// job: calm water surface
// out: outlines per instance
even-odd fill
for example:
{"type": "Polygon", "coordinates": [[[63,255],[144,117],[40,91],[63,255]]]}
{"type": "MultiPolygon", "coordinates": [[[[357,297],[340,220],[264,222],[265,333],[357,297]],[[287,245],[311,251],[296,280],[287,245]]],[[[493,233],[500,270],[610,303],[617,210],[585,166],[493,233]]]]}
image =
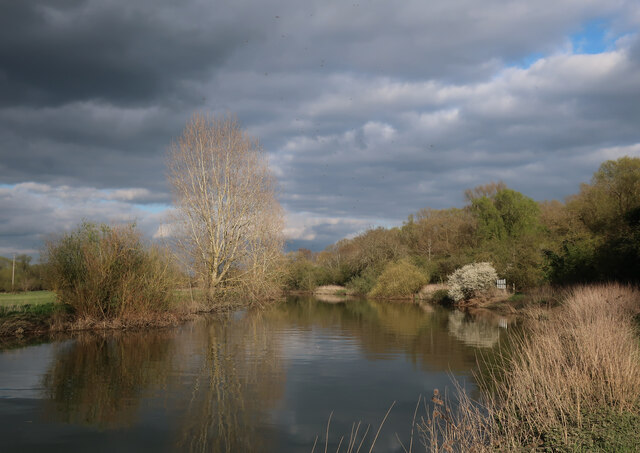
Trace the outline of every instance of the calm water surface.
{"type": "Polygon", "coordinates": [[[472,390],[477,351],[494,347],[508,332],[509,320],[486,312],[471,314],[418,305],[357,300],[340,303],[325,302],[311,297],[299,297],[262,311],[240,311],[224,317],[207,317],[174,329],[102,334],[83,334],[48,343],[0,351],[0,451],[75,451],[295,452],[310,452],[317,434],[323,440],[328,418],[332,412],[330,438],[334,452],[340,436],[348,436],[354,421],[372,425],[374,432],[392,402],[397,401],[377,440],[376,451],[403,451],[395,436],[408,440],[414,408],[420,394],[430,397],[435,388],[451,387],[451,374],[472,390]]]}

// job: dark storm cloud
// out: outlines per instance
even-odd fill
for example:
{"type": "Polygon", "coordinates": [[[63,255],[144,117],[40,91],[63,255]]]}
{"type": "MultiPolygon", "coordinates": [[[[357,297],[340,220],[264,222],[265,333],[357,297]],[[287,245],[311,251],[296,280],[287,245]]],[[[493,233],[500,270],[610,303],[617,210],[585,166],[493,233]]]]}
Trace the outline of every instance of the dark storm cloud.
{"type": "Polygon", "coordinates": [[[187,118],[187,114],[173,113],[159,107],[143,108],[120,108],[109,105],[86,103],[74,103],[54,108],[18,108],[0,109],[0,152],[3,158],[0,164],[0,180],[5,183],[15,183],[30,181],[78,186],[92,186],[101,188],[142,187],[163,192],[168,201],[164,176],[164,154],[173,137],[177,136],[187,118]]]}
{"type": "Polygon", "coordinates": [[[172,138],[178,135],[191,111],[201,108],[205,94],[193,90],[192,83],[209,77],[243,42],[257,35],[249,25],[225,20],[226,15],[207,4],[176,5],[172,2],[21,1],[3,3],[0,22],[0,182],[9,183],[27,181],[101,187],[146,187],[165,192],[163,155],[172,138]]]}
{"type": "Polygon", "coordinates": [[[172,95],[185,80],[202,78],[218,65],[251,35],[251,31],[240,25],[216,21],[216,11],[211,8],[188,8],[172,7],[170,2],[98,2],[83,1],[53,2],[43,1],[4,2],[0,23],[0,55],[2,79],[0,98],[3,105],[54,105],[83,100],[96,100],[123,105],[147,104],[162,96],[172,95]],[[196,23],[179,19],[180,13],[198,14],[196,23]]]}
{"type": "Polygon", "coordinates": [[[281,200],[288,212],[287,234],[292,247],[303,244],[316,249],[371,226],[399,224],[409,213],[426,206],[439,208],[462,204],[463,189],[498,179],[534,198],[560,198],[577,190],[578,183],[587,180],[602,160],[627,154],[640,156],[640,46],[637,33],[640,9],[633,1],[473,1],[344,2],[321,0],[302,3],[291,0],[255,1],[169,1],[27,0],[3,3],[0,13],[0,188],[2,192],[2,250],[31,249],[50,228],[65,229],[84,216],[107,220],[137,218],[149,235],[158,235],[162,205],[170,200],[164,177],[164,153],[193,111],[234,112],[248,131],[262,141],[281,184],[281,200]],[[586,34],[579,39],[584,47],[606,49],[596,55],[577,55],[571,41],[594,20],[601,21],[608,37],[606,46],[586,34]]]}

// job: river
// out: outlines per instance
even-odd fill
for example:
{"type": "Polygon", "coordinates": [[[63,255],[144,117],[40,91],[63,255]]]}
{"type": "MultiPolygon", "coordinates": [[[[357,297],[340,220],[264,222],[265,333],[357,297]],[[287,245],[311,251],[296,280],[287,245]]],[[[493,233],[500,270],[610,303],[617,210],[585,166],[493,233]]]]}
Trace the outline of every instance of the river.
{"type": "Polygon", "coordinates": [[[329,444],[334,452],[342,436],[348,437],[354,423],[361,422],[361,434],[371,424],[368,440],[372,438],[388,408],[396,401],[380,433],[375,451],[402,452],[397,436],[405,443],[409,440],[413,415],[419,396],[430,398],[434,389],[452,389],[452,377],[473,393],[477,352],[491,350],[511,331],[509,319],[486,312],[464,313],[431,306],[396,302],[319,300],[312,297],[289,297],[287,301],[262,310],[244,310],[221,316],[206,316],[176,328],[133,332],[80,333],[41,343],[0,351],[0,451],[160,452],[165,451],[207,452],[310,452],[318,435],[317,451],[323,451],[326,428],[330,415],[329,444]]]}

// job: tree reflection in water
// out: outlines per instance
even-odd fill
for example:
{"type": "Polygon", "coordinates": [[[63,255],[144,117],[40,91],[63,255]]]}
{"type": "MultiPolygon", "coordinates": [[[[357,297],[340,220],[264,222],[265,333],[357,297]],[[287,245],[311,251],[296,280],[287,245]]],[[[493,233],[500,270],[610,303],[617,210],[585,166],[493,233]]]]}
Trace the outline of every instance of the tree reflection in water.
{"type": "Polygon", "coordinates": [[[363,352],[369,360],[381,360],[398,353],[404,354],[414,363],[421,365],[426,370],[439,370],[466,373],[476,361],[474,348],[495,346],[500,337],[499,323],[502,318],[487,310],[463,313],[428,304],[416,304],[411,302],[364,300],[345,300],[341,303],[318,303],[314,297],[297,296],[289,299],[276,314],[288,322],[309,329],[313,326],[332,328],[338,327],[361,344],[363,352]]]}
{"type": "Polygon", "coordinates": [[[43,384],[48,401],[46,411],[49,417],[62,422],[97,426],[103,428],[127,427],[135,422],[139,402],[145,390],[163,386],[170,366],[172,337],[170,333],[165,331],[149,331],[147,332],[129,332],[81,333],[73,342],[62,344],[55,357],[52,366],[44,376],[43,384]]]}
{"type": "Polygon", "coordinates": [[[178,445],[181,451],[198,452],[246,452],[273,451],[273,446],[268,443],[268,433],[258,432],[259,426],[264,426],[269,410],[273,409],[284,393],[285,373],[281,357],[279,337],[274,334],[273,323],[266,322],[265,317],[266,312],[251,311],[244,314],[240,320],[230,316],[226,322],[209,322],[202,333],[206,337],[196,343],[203,345],[201,367],[197,370],[187,411],[184,417],[178,445]]]}
{"type": "MultiPolygon", "coordinates": [[[[127,427],[137,423],[142,399],[147,397],[169,425],[168,440],[176,450],[195,452],[246,452],[277,451],[288,431],[300,429],[299,425],[288,427],[279,417],[296,406],[284,398],[287,368],[333,366],[333,354],[341,354],[342,348],[357,361],[407,361],[428,372],[465,374],[476,365],[476,348],[494,346],[501,335],[500,322],[486,313],[464,314],[433,306],[408,303],[353,300],[336,303],[323,303],[313,298],[298,297],[265,309],[199,319],[178,329],[79,335],[75,340],[61,344],[43,381],[50,416],[59,421],[108,428],[127,427]]],[[[338,382],[341,391],[357,396],[359,382],[338,382]]],[[[332,392],[336,389],[309,381],[316,391],[332,392]]],[[[353,372],[348,363],[346,373],[353,372]]]]}

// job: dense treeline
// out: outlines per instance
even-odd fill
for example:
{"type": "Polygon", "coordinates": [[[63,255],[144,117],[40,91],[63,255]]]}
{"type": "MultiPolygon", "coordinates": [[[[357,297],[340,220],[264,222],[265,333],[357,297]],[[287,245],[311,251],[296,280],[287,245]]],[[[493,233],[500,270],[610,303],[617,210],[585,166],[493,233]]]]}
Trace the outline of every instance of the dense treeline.
{"type": "Polygon", "coordinates": [[[352,239],[344,239],[316,254],[302,249],[289,255],[286,286],[290,289],[310,290],[319,285],[330,284],[345,285],[356,293],[369,294],[381,276],[398,271],[401,265],[403,275],[411,274],[434,283],[445,282],[448,275],[465,264],[476,262],[491,262],[500,276],[520,290],[547,283],[560,284],[601,281],[637,282],[640,277],[640,158],[624,157],[617,160],[604,162],[588,184],[582,184],[578,193],[567,198],[564,203],[559,201],[538,202],[499,183],[491,183],[465,191],[466,207],[439,210],[426,208],[410,215],[401,227],[371,229],[352,239]]]}

